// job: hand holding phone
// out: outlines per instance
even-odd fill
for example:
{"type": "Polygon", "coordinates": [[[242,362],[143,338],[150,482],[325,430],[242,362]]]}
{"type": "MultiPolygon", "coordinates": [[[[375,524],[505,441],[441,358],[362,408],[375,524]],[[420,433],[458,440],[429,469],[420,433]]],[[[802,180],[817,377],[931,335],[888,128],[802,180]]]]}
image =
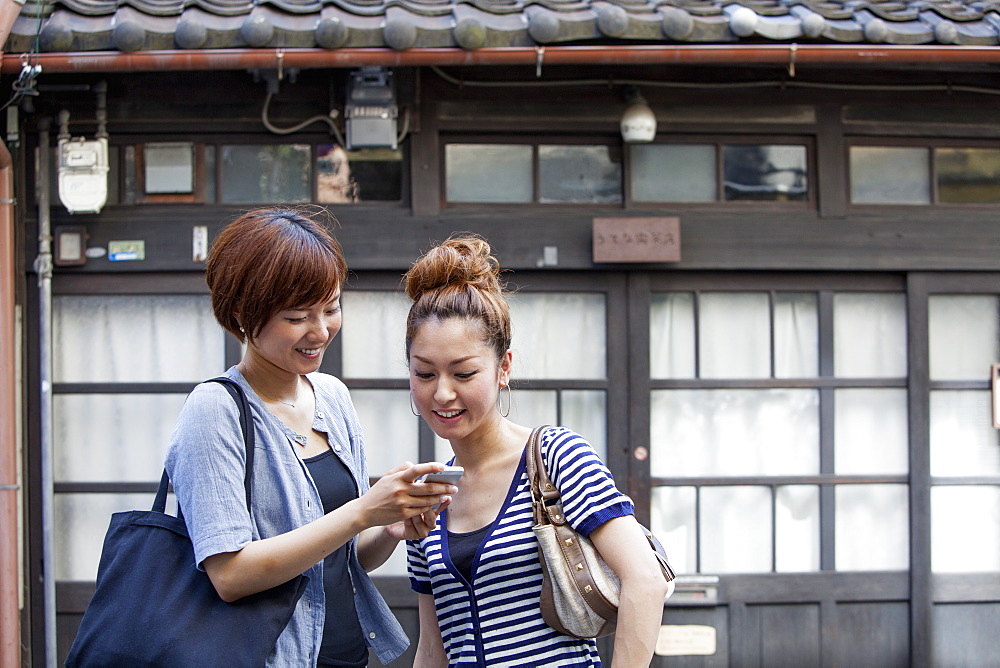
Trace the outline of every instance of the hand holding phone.
{"type": "Polygon", "coordinates": [[[429,473],[422,478],[420,482],[429,483],[457,484],[464,473],[464,468],[460,466],[447,466],[444,470],[439,472],[429,473]]]}
{"type": "MultiPolygon", "coordinates": [[[[464,473],[464,468],[460,466],[446,466],[444,470],[439,472],[429,473],[422,478],[420,482],[429,483],[437,483],[457,485],[464,473]]],[[[440,503],[434,506],[436,512],[440,507],[440,503]]]]}

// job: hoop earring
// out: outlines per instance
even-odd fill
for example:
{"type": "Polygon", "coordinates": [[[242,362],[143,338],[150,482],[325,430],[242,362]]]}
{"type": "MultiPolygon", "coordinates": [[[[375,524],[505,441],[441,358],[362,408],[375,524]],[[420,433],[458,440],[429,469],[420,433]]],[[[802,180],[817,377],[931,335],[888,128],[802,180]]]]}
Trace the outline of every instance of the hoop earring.
{"type": "Polygon", "coordinates": [[[412,389],[409,394],[409,401],[411,412],[415,417],[422,417],[418,411],[415,406],[413,398],[412,389]]]}
{"type": "Polygon", "coordinates": [[[498,392],[497,405],[497,409],[501,416],[505,418],[508,417],[510,412],[512,403],[511,396],[511,388],[509,384],[500,386],[500,391],[498,392]],[[506,410],[503,409],[501,400],[503,388],[508,390],[508,398],[506,410]]]}

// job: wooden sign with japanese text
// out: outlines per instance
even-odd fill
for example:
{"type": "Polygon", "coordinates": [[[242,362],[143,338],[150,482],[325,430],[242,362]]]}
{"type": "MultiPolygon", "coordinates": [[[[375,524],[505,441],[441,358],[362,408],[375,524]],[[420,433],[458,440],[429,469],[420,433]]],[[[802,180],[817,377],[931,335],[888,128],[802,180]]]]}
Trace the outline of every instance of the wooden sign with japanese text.
{"type": "Polygon", "coordinates": [[[598,263],[643,262],[680,262],[680,233],[679,218],[675,217],[637,218],[593,218],[593,262],[598,263]]]}

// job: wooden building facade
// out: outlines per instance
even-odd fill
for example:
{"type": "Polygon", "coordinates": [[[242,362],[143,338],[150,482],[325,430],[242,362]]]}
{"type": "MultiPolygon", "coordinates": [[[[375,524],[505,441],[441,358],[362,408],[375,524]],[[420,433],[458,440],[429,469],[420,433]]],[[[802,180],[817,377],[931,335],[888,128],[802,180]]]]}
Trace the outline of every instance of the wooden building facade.
{"type": "MultiPolygon", "coordinates": [[[[400,276],[420,252],[458,230],[487,237],[516,289],[513,403],[517,421],[563,423],[592,438],[641,517],[662,538],[682,580],[666,607],[655,666],[991,666],[1000,662],[1000,456],[994,387],[1000,352],[1000,8],[994,3],[510,3],[206,3],[173,7],[65,2],[25,5],[7,41],[2,72],[11,89],[6,138],[13,171],[12,266],[17,392],[17,478],[2,491],[19,502],[17,601],[23,666],[63,659],[89,597],[109,514],[150,504],[177,409],[194,384],[238,362],[241,350],[212,320],[203,273],[205,251],[222,225],[260,204],[315,204],[330,210],[352,274],[344,296],[345,324],[323,365],[350,386],[364,426],[374,476],[403,460],[442,459],[448,448],[408,412],[400,276]],[[652,141],[625,141],[620,120],[639,95],[657,123],[652,141]]],[[[416,604],[400,553],[375,578],[415,642],[416,604]]]]}

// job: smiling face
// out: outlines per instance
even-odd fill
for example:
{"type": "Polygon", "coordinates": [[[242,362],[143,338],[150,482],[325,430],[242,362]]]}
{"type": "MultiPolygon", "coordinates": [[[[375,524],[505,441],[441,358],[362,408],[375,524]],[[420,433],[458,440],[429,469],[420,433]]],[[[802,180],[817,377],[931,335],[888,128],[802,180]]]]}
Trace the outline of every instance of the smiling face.
{"type": "Polygon", "coordinates": [[[332,298],[317,304],[283,310],[268,320],[257,336],[248,342],[247,356],[253,368],[279,374],[285,373],[297,375],[309,373],[319,369],[326,349],[341,328],[342,318],[339,290],[332,298]]]}
{"type": "Polygon", "coordinates": [[[501,386],[509,382],[511,355],[509,350],[498,362],[495,351],[484,341],[480,324],[468,319],[454,317],[443,320],[430,318],[420,326],[411,342],[409,359],[410,385],[415,405],[421,414],[438,436],[455,441],[496,428],[502,419],[497,409],[497,398],[501,386]]]}

